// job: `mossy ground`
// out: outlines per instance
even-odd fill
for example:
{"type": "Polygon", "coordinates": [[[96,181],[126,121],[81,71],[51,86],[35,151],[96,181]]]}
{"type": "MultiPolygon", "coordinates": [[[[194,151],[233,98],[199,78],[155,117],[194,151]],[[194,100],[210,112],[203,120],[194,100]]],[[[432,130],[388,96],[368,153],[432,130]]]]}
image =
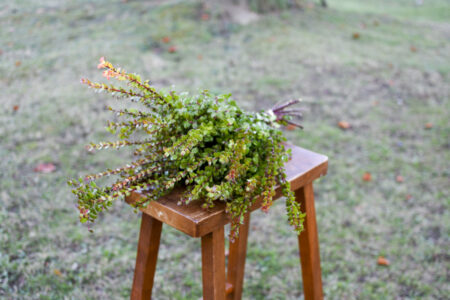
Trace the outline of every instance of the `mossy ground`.
{"type": "MultiPolygon", "coordinates": [[[[450,29],[448,1],[387,1],[330,0],[328,10],[307,4],[303,10],[264,15],[248,25],[238,25],[212,7],[208,18],[203,17],[196,2],[172,1],[162,5],[151,1],[11,1],[0,5],[0,81],[2,110],[0,116],[0,299],[119,299],[128,297],[133,274],[140,218],[126,204],[118,203],[112,212],[99,220],[92,235],[78,222],[74,199],[66,183],[67,179],[121,164],[129,158],[123,152],[107,151],[95,156],[87,154],[83,147],[87,142],[111,139],[103,128],[109,113],[103,107],[112,100],[95,94],[78,83],[82,76],[101,79],[95,67],[100,56],[154,81],[158,87],[174,87],[180,91],[207,88],[214,92],[231,92],[242,107],[252,110],[266,109],[276,102],[301,96],[306,110],[305,130],[285,133],[293,143],[328,155],[330,160],[329,174],[316,183],[316,206],[319,230],[324,288],[327,299],[443,299],[449,296],[449,222],[450,131],[449,120],[450,29]],[[32,171],[41,162],[56,163],[56,172],[44,175],[32,171]],[[378,266],[376,262],[380,254],[391,260],[388,267],[378,266]],[[342,119],[353,126],[345,131],[336,126],[342,119]],[[363,172],[371,172],[373,180],[368,183],[362,180],[363,172]],[[404,182],[396,182],[397,175],[403,176],[404,182]],[[164,36],[170,37],[169,44],[162,41],[164,36]],[[174,53],[168,52],[171,46],[177,47],[174,53]],[[425,130],[426,122],[434,126],[425,130]]],[[[244,299],[293,299],[302,295],[296,236],[287,225],[282,201],[278,201],[267,215],[260,212],[252,214],[244,292],[244,299]]],[[[201,268],[200,241],[164,227],[154,293],[157,299],[198,299],[201,295],[201,268]]]]}

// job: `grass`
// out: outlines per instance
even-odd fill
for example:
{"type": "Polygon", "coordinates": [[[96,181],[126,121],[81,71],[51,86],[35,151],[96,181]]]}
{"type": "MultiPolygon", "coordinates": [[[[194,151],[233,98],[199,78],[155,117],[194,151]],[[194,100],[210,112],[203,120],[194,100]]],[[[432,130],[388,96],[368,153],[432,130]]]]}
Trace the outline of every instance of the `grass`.
{"type": "MultiPolygon", "coordinates": [[[[0,5],[0,81],[2,110],[0,116],[0,299],[121,299],[129,296],[134,266],[140,218],[125,203],[118,203],[110,213],[101,218],[91,234],[78,222],[74,200],[65,182],[69,178],[121,164],[129,157],[113,151],[93,156],[83,151],[85,143],[110,139],[102,127],[109,116],[104,107],[108,100],[79,85],[80,76],[101,79],[95,67],[100,56],[151,79],[159,87],[175,86],[177,90],[195,91],[199,88],[207,88],[215,92],[231,92],[243,107],[254,110],[265,109],[277,101],[301,96],[306,110],[305,130],[285,133],[293,143],[330,156],[329,174],[315,184],[324,289],[328,299],[445,299],[450,293],[448,271],[449,267],[450,195],[448,186],[450,173],[449,78],[450,28],[447,1],[431,0],[417,6],[414,1],[381,1],[329,0],[330,9],[306,6],[304,10],[265,15],[245,26],[234,23],[213,9],[209,20],[202,22],[196,1],[174,1],[159,5],[150,1],[29,1],[21,0],[0,5]],[[34,173],[33,168],[42,161],[56,163],[57,171],[49,174],[34,173]],[[388,267],[377,266],[376,261],[381,254],[391,260],[388,267]],[[342,119],[353,126],[345,132],[336,126],[342,119]],[[366,171],[372,174],[372,181],[364,182],[361,177],[366,171]],[[169,45],[160,41],[165,35],[171,38],[169,45]],[[430,130],[424,129],[426,122],[434,124],[430,130]],[[403,176],[404,182],[396,182],[396,175],[403,176]],[[178,50],[174,53],[167,52],[172,45],[178,50]],[[351,38],[356,31],[360,39],[351,38]]],[[[296,237],[287,225],[282,200],[266,215],[259,212],[252,214],[244,292],[244,299],[293,299],[302,295],[296,237]]],[[[200,242],[165,226],[161,246],[154,294],[157,299],[198,299],[201,295],[200,242]]]]}

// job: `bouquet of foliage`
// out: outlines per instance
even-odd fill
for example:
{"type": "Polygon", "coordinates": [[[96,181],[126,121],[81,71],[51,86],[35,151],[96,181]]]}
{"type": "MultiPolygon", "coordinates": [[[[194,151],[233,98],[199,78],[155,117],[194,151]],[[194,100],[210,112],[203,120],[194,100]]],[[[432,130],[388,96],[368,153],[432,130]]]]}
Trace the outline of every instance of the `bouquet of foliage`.
{"type": "Polygon", "coordinates": [[[132,204],[137,208],[142,207],[168,193],[177,185],[184,185],[186,190],[179,202],[180,206],[195,200],[201,200],[205,209],[213,207],[216,201],[226,201],[226,211],[231,219],[231,238],[237,236],[239,225],[244,221],[244,216],[257,198],[262,197],[262,210],[266,211],[271,206],[277,184],[281,186],[283,194],[286,198],[286,208],[289,221],[298,233],[302,231],[304,217],[287,181],[283,166],[290,154],[283,144],[285,139],[279,129],[280,125],[300,126],[292,121],[292,117],[301,117],[300,110],[289,108],[300,100],[294,100],[280,104],[265,112],[251,113],[241,110],[231,98],[231,94],[213,95],[206,90],[195,96],[186,93],[166,92],[157,90],[137,75],[128,73],[101,58],[98,68],[104,70],[103,74],[107,79],[112,78],[126,82],[128,88],[101,83],[95,83],[83,78],[81,82],[100,92],[108,92],[117,97],[140,103],[141,109],[108,109],[125,118],[124,122],[108,122],[108,130],[118,136],[119,141],[94,143],[88,146],[89,150],[130,147],[138,158],[124,166],[69,181],[78,200],[79,217],[82,223],[95,221],[99,213],[109,208],[115,200],[127,196],[134,191],[145,191],[140,202],[132,204]],[[110,186],[100,186],[95,183],[98,179],[116,175],[116,180],[110,186]]]}

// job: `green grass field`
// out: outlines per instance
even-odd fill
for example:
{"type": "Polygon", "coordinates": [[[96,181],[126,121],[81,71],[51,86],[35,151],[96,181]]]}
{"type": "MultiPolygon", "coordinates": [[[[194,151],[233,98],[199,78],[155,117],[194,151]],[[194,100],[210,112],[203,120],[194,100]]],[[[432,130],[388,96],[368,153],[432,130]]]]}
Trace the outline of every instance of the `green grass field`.
{"type": "MultiPolygon", "coordinates": [[[[96,66],[100,56],[152,80],[157,87],[174,87],[179,91],[207,88],[215,92],[231,92],[242,107],[251,110],[264,109],[281,100],[302,97],[306,113],[304,130],[285,132],[292,143],[328,155],[330,164],[328,175],[316,183],[316,202],[324,287],[327,299],[448,299],[450,259],[450,112],[450,4],[444,0],[425,0],[421,6],[415,0],[330,0],[328,10],[308,4],[301,10],[262,15],[257,20],[241,26],[212,6],[207,20],[202,20],[200,5],[193,1],[54,1],[19,0],[0,3],[0,149],[0,299],[124,299],[129,297],[134,267],[140,219],[125,203],[119,203],[98,221],[92,235],[78,221],[76,202],[65,182],[70,178],[119,165],[129,159],[123,152],[107,151],[91,156],[83,147],[90,142],[112,139],[103,127],[109,115],[104,106],[115,101],[79,85],[80,77],[102,80],[96,66]],[[57,171],[47,174],[33,172],[36,165],[46,162],[55,163],[57,171]],[[380,254],[390,260],[390,266],[376,265],[380,254]],[[340,121],[350,122],[351,128],[343,131],[336,125],[340,121]],[[362,181],[364,172],[371,172],[372,181],[362,181]],[[170,37],[170,43],[161,42],[164,36],[170,37]],[[168,51],[171,46],[177,47],[173,54],[168,51]],[[404,182],[395,180],[400,174],[404,182]]],[[[286,222],[283,200],[278,200],[268,215],[258,211],[252,215],[243,299],[293,299],[303,296],[296,237],[286,222]]],[[[201,264],[200,241],[164,227],[154,291],[155,299],[199,299],[201,295],[201,264]]]]}

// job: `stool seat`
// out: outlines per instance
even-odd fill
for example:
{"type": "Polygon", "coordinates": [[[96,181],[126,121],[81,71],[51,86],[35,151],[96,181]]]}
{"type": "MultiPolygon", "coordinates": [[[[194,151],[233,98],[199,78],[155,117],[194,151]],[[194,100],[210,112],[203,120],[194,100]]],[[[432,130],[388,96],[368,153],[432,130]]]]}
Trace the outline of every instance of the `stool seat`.
{"type": "MultiPolygon", "coordinates": [[[[188,204],[177,205],[184,188],[176,188],[172,192],[156,201],[152,201],[145,207],[141,208],[142,217],[133,283],[130,299],[135,300],[151,299],[162,228],[162,224],[167,224],[193,237],[201,237],[203,300],[241,300],[242,294],[247,244],[251,211],[261,207],[262,199],[258,198],[254,201],[250,211],[245,214],[243,223],[239,225],[239,235],[234,241],[230,241],[228,261],[225,257],[225,247],[224,226],[231,221],[226,212],[226,202],[216,201],[214,208],[202,209],[202,201],[193,201],[188,204]]],[[[314,204],[313,181],[321,176],[326,174],[328,165],[328,157],[296,146],[286,145],[292,152],[292,157],[284,166],[288,180],[295,194],[295,198],[300,204],[301,211],[306,214],[303,231],[298,237],[300,260],[302,270],[303,288],[305,299],[322,300],[323,296],[321,276],[319,246],[314,204]]],[[[125,200],[131,204],[140,201],[145,194],[145,192],[132,192],[125,200]]],[[[274,200],[281,196],[281,188],[276,186],[276,194],[274,200]]]]}
{"type": "MultiPolygon", "coordinates": [[[[172,192],[156,201],[152,201],[145,207],[141,209],[142,212],[193,237],[201,237],[213,231],[217,228],[228,224],[230,220],[225,210],[226,203],[217,200],[214,207],[207,209],[201,207],[203,202],[199,200],[190,202],[189,204],[177,205],[184,188],[175,188],[172,192]]],[[[291,189],[295,191],[301,187],[326,174],[328,165],[328,157],[293,145],[287,144],[286,147],[292,149],[292,157],[284,166],[286,172],[287,178],[291,185],[291,189]]],[[[134,192],[125,200],[130,204],[139,201],[145,192],[134,192]]],[[[257,199],[251,207],[251,211],[255,210],[261,207],[262,199],[257,199]]],[[[281,189],[277,186],[274,200],[281,196],[281,189]]]]}

